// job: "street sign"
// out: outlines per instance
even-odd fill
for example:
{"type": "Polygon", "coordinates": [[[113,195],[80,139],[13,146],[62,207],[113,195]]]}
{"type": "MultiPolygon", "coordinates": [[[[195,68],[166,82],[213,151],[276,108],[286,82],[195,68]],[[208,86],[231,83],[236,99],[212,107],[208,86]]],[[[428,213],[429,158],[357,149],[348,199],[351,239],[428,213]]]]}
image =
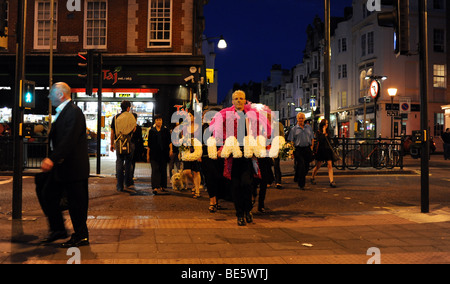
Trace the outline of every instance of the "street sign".
{"type": "Polygon", "coordinates": [[[399,115],[399,111],[395,111],[389,110],[391,111],[387,111],[387,115],[391,117],[398,117],[399,115]]]}
{"type": "Polygon", "coordinates": [[[370,96],[374,99],[376,99],[378,97],[380,90],[380,82],[379,84],[378,80],[373,80],[370,85],[370,96]]]}
{"type": "Polygon", "coordinates": [[[400,113],[402,114],[406,113],[410,113],[411,111],[411,98],[405,97],[404,98],[400,98],[400,113]]]}
{"type": "Polygon", "coordinates": [[[211,84],[215,83],[214,82],[214,69],[208,69],[207,67],[206,72],[207,82],[211,84]]]}

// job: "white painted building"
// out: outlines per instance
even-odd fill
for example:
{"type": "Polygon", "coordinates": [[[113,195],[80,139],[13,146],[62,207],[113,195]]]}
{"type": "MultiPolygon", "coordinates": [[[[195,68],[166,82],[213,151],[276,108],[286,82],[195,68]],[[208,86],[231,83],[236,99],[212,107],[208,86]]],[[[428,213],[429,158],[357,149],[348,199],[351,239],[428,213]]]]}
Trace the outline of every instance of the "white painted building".
{"type": "MultiPolygon", "coordinates": [[[[377,134],[386,137],[391,137],[391,118],[387,113],[392,111],[399,112],[394,118],[394,136],[403,133],[410,135],[412,131],[420,129],[420,99],[419,58],[417,54],[418,32],[418,25],[417,0],[410,0],[410,45],[411,55],[396,57],[393,51],[393,29],[380,27],[377,23],[377,13],[370,13],[365,7],[367,0],[353,0],[353,17],[339,24],[332,41],[331,84],[331,112],[335,114],[337,119],[337,134],[344,134],[350,137],[362,137],[366,128],[366,135],[373,137],[375,133],[375,120],[377,134]],[[372,99],[368,102],[364,99],[368,94],[370,81],[365,78],[371,76],[386,76],[387,80],[381,80],[381,86],[380,95],[378,99],[376,117],[374,111],[375,107],[372,99]],[[391,109],[391,99],[388,94],[388,88],[397,88],[398,92],[394,100],[393,109],[391,109]],[[400,104],[409,106],[409,113],[400,114],[400,104]]],[[[445,1],[429,1],[428,27],[429,45],[429,125],[432,136],[439,136],[443,128],[444,120],[444,112],[440,106],[450,103],[450,98],[447,89],[447,48],[445,39],[448,33],[448,25],[446,19],[445,1]]],[[[389,6],[381,6],[384,11],[391,10],[389,6]]]]}

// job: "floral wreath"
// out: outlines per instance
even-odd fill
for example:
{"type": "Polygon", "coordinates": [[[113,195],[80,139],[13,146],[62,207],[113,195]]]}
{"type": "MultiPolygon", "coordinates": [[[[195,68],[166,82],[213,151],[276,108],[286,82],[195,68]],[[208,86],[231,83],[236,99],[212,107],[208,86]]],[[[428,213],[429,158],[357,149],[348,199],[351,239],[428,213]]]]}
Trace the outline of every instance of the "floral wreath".
{"type": "Polygon", "coordinates": [[[202,156],[203,152],[202,148],[202,144],[198,139],[194,138],[192,138],[190,143],[184,139],[180,139],[180,147],[181,157],[182,161],[186,161],[188,162],[195,161],[199,160],[202,156]]]}

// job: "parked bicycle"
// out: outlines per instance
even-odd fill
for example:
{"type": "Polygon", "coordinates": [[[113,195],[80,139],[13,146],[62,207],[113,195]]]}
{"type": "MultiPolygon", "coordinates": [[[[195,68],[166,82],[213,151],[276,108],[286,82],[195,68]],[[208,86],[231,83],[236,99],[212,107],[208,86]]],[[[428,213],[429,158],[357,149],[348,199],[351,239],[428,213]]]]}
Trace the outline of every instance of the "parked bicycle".
{"type": "Polygon", "coordinates": [[[386,158],[385,164],[387,169],[392,169],[400,164],[400,152],[397,150],[396,150],[394,142],[391,143],[391,144],[387,146],[387,149],[385,153],[386,155],[385,160],[386,158]]]}
{"type": "MultiPolygon", "coordinates": [[[[371,166],[377,169],[387,168],[388,169],[392,169],[396,167],[403,168],[403,159],[402,159],[404,148],[403,149],[404,139],[384,139],[380,138],[376,139],[346,138],[339,138],[335,137],[332,144],[334,152],[342,159],[336,159],[333,163],[334,167],[339,170],[343,170],[346,168],[353,170],[365,166],[371,166]]],[[[310,169],[314,168],[316,164],[315,160],[310,163],[310,169]]]]}
{"type": "Polygon", "coordinates": [[[386,156],[386,150],[384,146],[379,142],[375,143],[373,149],[366,155],[362,153],[368,151],[363,149],[371,146],[369,145],[365,145],[363,141],[358,141],[359,145],[355,148],[346,153],[345,158],[345,163],[348,169],[355,170],[361,166],[365,161],[369,161],[371,166],[377,169],[381,169],[385,166],[386,156]]]}

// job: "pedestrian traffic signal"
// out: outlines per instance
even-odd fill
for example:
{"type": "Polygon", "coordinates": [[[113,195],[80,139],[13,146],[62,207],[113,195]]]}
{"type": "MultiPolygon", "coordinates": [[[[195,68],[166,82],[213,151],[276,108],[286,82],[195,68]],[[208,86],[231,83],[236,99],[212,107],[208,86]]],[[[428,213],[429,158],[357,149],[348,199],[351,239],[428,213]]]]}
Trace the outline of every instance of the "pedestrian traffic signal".
{"type": "Polygon", "coordinates": [[[23,80],[21,80],[21,96],[20,107],[30,109],[35,107],[35,82],[31,81],[23,80]]]}
{"type": "Polygon", "coordinates": [[[93,84],[93,72],[94,68],[93,63],[94,65],[93,58],[93,52],[94,51],[90,50],[86,52],[78,52],[77,56],[78,64],[80,71],[78,75],[79,78],[83,78],[86,91],[86,95],[92,96],[93,84]]]}
{"type": "Polygon", "coordinates": [[[410,32],[409,23],[409,0],[382,0],[381,3],[383,5],[389,5],[393,7],[393,10],[389,12],[382,12],[377,14],[378,21],[378,25],[382,27],[390,27],[394,28],[394,52],[397,56],[401,55],[405,55],[409,54],[410,47],[409,44],[409,36],[410,32]]]}

